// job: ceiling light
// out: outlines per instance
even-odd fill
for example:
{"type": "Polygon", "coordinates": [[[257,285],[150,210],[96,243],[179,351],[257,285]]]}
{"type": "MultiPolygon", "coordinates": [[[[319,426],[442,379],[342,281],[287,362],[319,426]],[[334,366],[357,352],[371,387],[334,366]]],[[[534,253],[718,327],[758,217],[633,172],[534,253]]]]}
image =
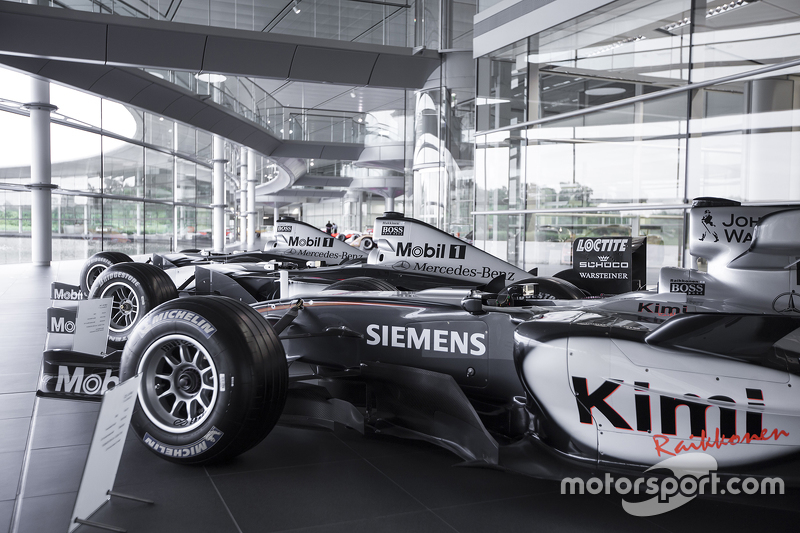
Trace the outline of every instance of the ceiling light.
{"type": "Polygon", "coordinates": [[[208,83],[219,83],[223,82],[227,79],[225,75],[214,73],[199,73],[195,75],[195,78],[201,81],[208,83]]]}
{"type": "Polygon", "coordinates": [[[294,0],[293,5],[293,10],[295,13],[296,14],[300,14],[301,11],[298,5],[298,1],[296,0],[294,0]]]}
{"type": "Polygon", "coordinates": [[[492,105],[496,104],[509,103],[510,101],[509,99],[495,98],[478,97],[476,100],[476,105],[492,105]]]}
{"type": "Polygon", "coordinates": [[[350,97],[353,98],[357,97],[356,96],[355,92],[353,91],[350,92],[350,97]]]}
{"type": "Polygon", "coordinates": [[[313,168],[314,164],[314,160],[312,160],[314,159],[310,160],[310,166],[312,166],[313,168]]]}
{"type": "Polygon", "coordinates": [[[631,37],[623,39],[601,48],[587,55],[586,57],[590,57],[599,54],[612,50],[622,45],[646,39],[646,36],[640,35],[636,37],[631,37]]]}
{"type": "Polygon", "coordinates": [[[585,94],[589,96],[607,96],[621,94],[625,92],[625,89],[620,87],[598,87],[585,90],[585,94]]]}
{"type": "Polygon", "coordinates": [[[736,0],[724,4],[715,8],[709,9],[707,12],[706,18],[708,18],[728,12],[736,8],[745,6],[750,3],[746,0],[736,0]]]}

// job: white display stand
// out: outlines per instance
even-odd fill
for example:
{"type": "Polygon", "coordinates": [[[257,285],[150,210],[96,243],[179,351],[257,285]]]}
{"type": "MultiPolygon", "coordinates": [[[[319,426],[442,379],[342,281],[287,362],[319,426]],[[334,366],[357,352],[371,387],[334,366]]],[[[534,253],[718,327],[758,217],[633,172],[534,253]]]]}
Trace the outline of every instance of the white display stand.
{"type": "Polygon", "coordinates": [[[110,297],[101,299],[95,299],[79,302],[73,339],[73,351],[96,355],[104,354],[108,343],[108,335],[113,301],[110,297]]]}
{"type": "Polygon", "coordinates": [[[125,498],[152,504],[151,501],[120,494],[112,491],[126,438],[127,431],[137,396],[141,375],[137,375],[108,391],[104,394],[79,489],[68,531],[70,533],[83,524],[89,525],[113,531],[124,532],[124,529],[86,520],[113,496],[125,498]]]}

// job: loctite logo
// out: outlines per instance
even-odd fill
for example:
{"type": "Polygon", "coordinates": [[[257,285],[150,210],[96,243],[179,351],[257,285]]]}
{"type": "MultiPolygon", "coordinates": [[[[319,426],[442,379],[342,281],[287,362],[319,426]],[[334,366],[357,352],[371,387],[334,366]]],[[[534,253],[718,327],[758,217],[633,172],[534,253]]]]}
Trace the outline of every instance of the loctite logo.
{"type": "Polygon", "coordinates": [[[439,244],[432,246],[427,243],[421,246],[415,246],[411,243],[398,243],[396,255],[402,257],[416,257],[450,259],[465,259],[466,253],[466,245],[457,245],[453,244],[449,245],[449,254],[448,251],[448,245],[444,244],[439,244]]]}
{"type": "Polygon", "coordinates": [[[291,232],[293,228],[292,226],[288,225],[280,225],[278,226],[277,227],[277,232],[291,232]]]}
{"type": "Polygon", "coordinates": [[[580,239],[576,240],[576,251],[581,252],[622,252],[626,251],[629,240],[628,238],[606,238],[592,239],[580,239]]]}
{"type": "Polygon", "coordinates": [[[699,282],[676,279],[672,279],[670,282],[670,293],[678,293],[690,295],[705,295],[705,282],[699,282]]]}
{"type": "Polygon", "coordinates": [[[381,235],[386,236],[403,236],[405,227],[401,226],[388,226],[384,225],[381,229],[381,235]]]}
{"type": "Polygon", "coordinates": [[[325,238],[319,237],[299,238],[301,237],[289,237],[289,246],[306,247],[333,247],[334,243],[334,238],[330,237],[325,238]]]}

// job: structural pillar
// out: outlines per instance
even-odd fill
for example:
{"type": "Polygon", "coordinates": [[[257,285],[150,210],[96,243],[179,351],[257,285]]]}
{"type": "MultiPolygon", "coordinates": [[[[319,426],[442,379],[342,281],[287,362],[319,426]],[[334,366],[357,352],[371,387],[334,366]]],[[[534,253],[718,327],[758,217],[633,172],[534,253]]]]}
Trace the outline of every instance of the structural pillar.
{"type": "Polygon", "coordinates": [[[279,217],[279,208],[277,202],[275,202],[274,207],[273,215],[274,221],[274,227],[273,231],[277,231],[277,225],[279,217]]]}
{"type": "Polygon", "coordinates": [[[247,191],[247,247],[251,248],[255,246],[257,219],[257,213],[255,205],[255,189],[257,181],[255,171],[255,162],[256,156],[254,150],[247,149],[248,160],[247,191]]]}
{"type": "Polygon", "coordinates": [[[387,196],[385,198],[385,211],[387,212],[394,211],[394,189],[390,187],[387,192],[387,196]]]}
{"type": "Polygon", "coordinates": [[[56,186],[51,184],[51,153],[50,130],[50,113],[58,108],[50,104],[49,82],[31,77],[31,90],[32,102],[24,105],[30,112],[31,134],[31,182],[27,186],[31,191],[31,214],[32,264],[42,266],[49,266],[52,259],[52,225],[51,192],[56,186]]]}
{"type": "Polygon", "coordinates": [[[240,230],[239,235],[240,242],[245,245],[248,241],[247,207],[248,201],[247,180],[249,164],[248,157],[248,150],[244,146],[240,150],[240,163],[241,161],[239,176],[239,226],[240,230]]]}
{"type": "Polygon", "coordinates": [[[213,204],[212,235],[213,251],[220,253],[224,251],[225,243],[225,187],[224,166],[227,161],[224,157],[224,138],[214,134],[213,141],[213,204]]]}

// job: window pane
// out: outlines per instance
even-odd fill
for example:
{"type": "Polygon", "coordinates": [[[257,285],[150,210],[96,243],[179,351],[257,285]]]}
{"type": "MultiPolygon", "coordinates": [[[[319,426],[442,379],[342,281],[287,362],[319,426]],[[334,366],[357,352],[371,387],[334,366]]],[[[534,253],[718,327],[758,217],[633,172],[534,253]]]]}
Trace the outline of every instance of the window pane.
{"type": "Polygon", "coordinates": [[[176,158],[176,168],[177,172],[175,186],[175,201],[194,204],[196,197],[196,164],[179,158],[176,158]]]}
{"type": "Polygon", "coordinates": [[[142,112],[130,106],[107,100],[102,100],[102,126],[104,130],[131,139],[141,141],[143,140],[143,128],[144,120],[142,112]]]}
{"type": "Polygon", "coordinates": [[[102,234],[94,231],[102,222],[102,199],[71,195],[53,194],[52,199],[53,239],[53,260],[63,260],[82,259],[102,250],[102,234]]]}
{"type": "Polygon", "coordinates": [[[129,255],[144,254],[143,241],[144,217],[144,203],[140,201],[131,201],[111,199],[103,199],[103,223],[101,227],[95,227],[95,231],[102,234],[103,249],[123,252],[129,255]]]}
{"type": "Polygon", "coordinates": [[[198,205],[207,206],[211,204],[213,200],[212,191],[212,170],[196,164],[196,185],[197,191],[196,202],[198,205]]]}
{"type": "Polygon", "coordinates": [[[51,124],[52,182],[63,189],[101,193],[101,139],[99,135],[56,124],[51,124]]]}
{"type": "Polygon", "coordinates": [[[173,148],[173,129],[175,124],[173,121],[156,116],[149,113],[144,113],[145,127],[145,142],[152,145],[169,149],[173,148]]]}
{"type": "Polygon", "coordinates": [[[156,204],[145,204],[145,253],[162,252],[171,251],[174,237],[173,230],[173,207],[170,205],[156,204]]]}
{"type": "Polygon", "coordinates": [[[195,129],[178,123],[176,123],[177,135],[177,152],[189,156],[194,157],[196,153],[195,138],[195,129]]]}
{"type": "Polygon", "coordinates": [[[174,183],[173,176],[174,157],[170,155],[159,152],[149,149],[145,149],[146,160],[145,179],[145,198],[149,198],[163,200],[172,200],[174,183]]]}
{"type": "Polygon", "coordinates": [[[140,146],[110,138],[104,136],[103,141],[104,152],[103,159],[104,164],[103,169],[104,174],[103,189],[105,194],[134,196],[142,198],[144,185],[143,172],[144,167],[143,158],[144,149],[140,146]]]}

